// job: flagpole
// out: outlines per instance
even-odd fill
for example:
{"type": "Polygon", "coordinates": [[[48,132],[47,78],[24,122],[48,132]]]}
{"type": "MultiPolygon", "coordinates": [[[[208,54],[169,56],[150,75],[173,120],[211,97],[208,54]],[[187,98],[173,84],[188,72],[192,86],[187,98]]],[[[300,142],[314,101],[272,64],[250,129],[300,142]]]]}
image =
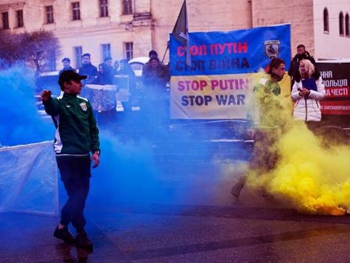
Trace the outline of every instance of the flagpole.
{"type": "Polygon", "coordinates": [[[189,38],[188,29],[187,11],[186,0],[184,0],[179,14],[176,21],[174,28],[172,32],[172,36],[178,41],[185,47],[186,57],[186,65],[191,66],[190,44],[189,38]]]}
{"type": "Polygon", "coordinates": [[[168,41],[166,50],[165,51],[162,59],[161,62],[163,65],[164,60],[168,50],[169,50],[169,41],[168,41]]]}

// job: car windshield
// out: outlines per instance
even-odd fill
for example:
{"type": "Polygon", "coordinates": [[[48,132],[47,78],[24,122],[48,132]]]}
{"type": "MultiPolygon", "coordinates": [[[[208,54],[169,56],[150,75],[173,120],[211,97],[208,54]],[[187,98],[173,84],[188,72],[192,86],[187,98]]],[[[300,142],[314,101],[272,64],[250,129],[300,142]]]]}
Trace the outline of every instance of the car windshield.
{"type": "Polygon", "coordinates": [[[134,62],[136,63],[130,63],[130,65],[131,69],[135,71],[136,70],[142,70],[144,65],[145,64],[134,62]]]}

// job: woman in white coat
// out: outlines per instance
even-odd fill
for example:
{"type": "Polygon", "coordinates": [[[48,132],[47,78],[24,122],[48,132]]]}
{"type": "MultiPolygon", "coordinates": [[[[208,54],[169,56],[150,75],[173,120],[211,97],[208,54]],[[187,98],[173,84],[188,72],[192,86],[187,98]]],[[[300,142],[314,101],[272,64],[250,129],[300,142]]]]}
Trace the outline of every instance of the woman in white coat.
{"type": "Polygon", "coordinates": [[[292,88],[292,98],[295,103],[294,108],[293,115],[293,119],[305,121],[308,127],[313,130],[317,127],[322,118],[321,111],[320,103],[319,101],[323,99],[325,95],[325,87],[322,79],[319,72],[315,70],[315,66],[308,59],[304,59],[300,61],[299,70],[300,75],[297,77],[295,82],[292,88]]]}

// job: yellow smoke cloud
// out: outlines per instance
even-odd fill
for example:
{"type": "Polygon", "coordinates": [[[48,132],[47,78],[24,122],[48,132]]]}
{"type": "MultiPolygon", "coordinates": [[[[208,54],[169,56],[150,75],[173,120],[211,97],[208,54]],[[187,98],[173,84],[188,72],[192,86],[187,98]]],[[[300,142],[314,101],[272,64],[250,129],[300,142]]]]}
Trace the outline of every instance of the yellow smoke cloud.
{"type": "Polygon", "coordinates": [[[350,182],[349,178],[350,166],[347,156],[350,156],[350,149],[343,146],[337,146],[329,148],[323,147],[320,139],[307,129],[306,125],[295,125],[286,134],[282,136],[278,143],[278,147],[281,157],[276,168],[267,176],[271,176],[267,188],[273,194],[280,195],[291,200],[298,210],[309,213],[328,214],[334,214],[340,206],[350,207],[350,182]]]}
{"type": "MultiPolygon", "coordinates": [[[[345,145],[333,145],[325,144],[323,138],[317,136],[307,128],[303,122],[298,122],[292,119],[291,104],[290,96],[280,96],[283,107],[268,113],[278,119],[281,115],[285,122],[280,128],[271,130],[268,136],[275,136],[277,139],[275,146],[279,156],[278,161],[273,170],[268,171],[257,168],[248,170],[247,185],[253,188],[262,188],[266,191],[280,200],[285,200],[293,205],[300,212],[312,214],[341,215],[345,214],[345,209],[350,207],[350,148],[345,145]]],[[[263,145],[260,147],[271,147],[268,145],[263,145]]],[[[266,150],[267,155],[270,151],[266,150]]]]}

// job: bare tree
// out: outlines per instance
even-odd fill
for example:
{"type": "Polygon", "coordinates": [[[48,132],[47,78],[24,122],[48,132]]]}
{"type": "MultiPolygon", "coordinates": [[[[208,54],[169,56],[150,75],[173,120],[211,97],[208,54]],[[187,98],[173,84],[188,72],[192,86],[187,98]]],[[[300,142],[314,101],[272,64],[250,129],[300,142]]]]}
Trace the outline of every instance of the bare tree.
{"type": "Polygon", "coordinates": [[[36,70],[38,72],[51,70],[55,70],[55,61],[60,52],[60,47],[59,42],[52,32],[44,31],[39,31],[30,33],[12,34],[2,30],[0,33],[0,44],[1,48],[0,57],[2,67],[12,67],[14,64],[31,62],[35,64],[36,70]]]}

